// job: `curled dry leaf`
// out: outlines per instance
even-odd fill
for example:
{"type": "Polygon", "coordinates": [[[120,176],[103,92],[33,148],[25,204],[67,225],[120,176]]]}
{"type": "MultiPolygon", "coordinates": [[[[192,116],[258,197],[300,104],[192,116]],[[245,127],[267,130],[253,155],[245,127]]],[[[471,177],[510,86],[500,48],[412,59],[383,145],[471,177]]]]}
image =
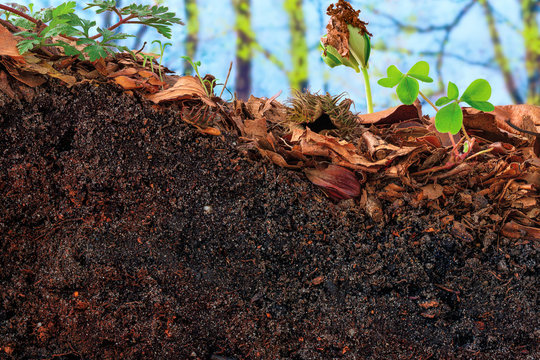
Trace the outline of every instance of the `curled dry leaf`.
{"type": "Polygon", "coordinates": [[[540,132],[540,107],[526,104],[516,105],[496,106],[494,111],[490,112],[484,112],[471,108],[464,108],[464,126],[473,133],[477,133],[486,139],[493,141],[501,141],[510,143],[514,145],[519,144],[519,137],[526,137],[533,139],[530,134],[518,130],[508,124],[508,122],[523,130],[536,133],[540,132]]]}
{"type": "Polygon", "coordinates": [[[20,54],[17,47],[17,41],[11,32],[1,25],[0,26],[0,56],[9,56],[13,59],[19,62],[24,62],[23,58],[20,54]]]}
{"type": "Polygon", "coordinates": [[[399,123],[409,121],[407,120],[418,119],[422,117],[418,110],[414,105],[402,105],[394,107],[385,110],[367,114],[362,114],[358,115],[358,120],[360,124],[369,125],[382,125],[399,123]]]}
{"type": "Polygon", "coordinates": [[[331,164],[325,169],[305,169],[304,171],[311,182],[322,188],[325,193],[334,200],[343,200],[353,198],[359,196],[361,188],[358,180],[353,172],[345,168],[331,164]]]}
{"type": "Polygon", "coordinates": [[[216,105],[206,94],[198,78],[190,76],[183,76],[170,88],[163,90],[151,95],[145,96],[151,101],[157,104],[166,101],[176,101],[196,98],[199,98],[208,105],[215,107],[216,105]]]}
{"type": "Polygon", "coordinates": [[[501,231],[502,235],[514,239],[537,240],[540,240],[540,228],[527,226],[519,224],[513,221],[510,221],[504,225],[501,231]]]}

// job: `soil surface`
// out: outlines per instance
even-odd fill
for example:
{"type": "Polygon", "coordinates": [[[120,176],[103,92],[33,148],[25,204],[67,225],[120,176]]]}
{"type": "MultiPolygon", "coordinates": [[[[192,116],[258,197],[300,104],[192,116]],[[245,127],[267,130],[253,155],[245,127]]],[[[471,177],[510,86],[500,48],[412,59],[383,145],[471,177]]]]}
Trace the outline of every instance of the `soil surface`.
{"type": "MultiPolygon", "coordinates": [[[[538,275],[540,264],[538,242],[509,240],[487,230],[481,238],[468,239],[457,237],[441,223],[441,212],[400,202],[398,207],[383,202],[387,224],[374,223],[353,200],[333,203],[300,172],[285,170],[237,148],[238,139],[229,135],[217,136],[203,135],[180,120],[178,111],[157,109],[137,95],[128,95],[115,85],[84,83],[68,88],[51,80],[31,99],[17,101],[0,94],[0,359],[335,359],[539,359],[540,321],[538,314],[538,275]]],[[[474,206],[482,207],[486,199],[478,198],[474,206]]]]}

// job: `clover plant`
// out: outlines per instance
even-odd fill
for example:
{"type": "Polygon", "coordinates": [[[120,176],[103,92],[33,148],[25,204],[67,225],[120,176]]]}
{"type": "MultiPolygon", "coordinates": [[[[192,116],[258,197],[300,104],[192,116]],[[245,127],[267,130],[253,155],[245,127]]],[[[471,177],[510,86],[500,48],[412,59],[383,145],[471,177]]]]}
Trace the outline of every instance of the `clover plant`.
{"type": "Polygon", "coordinates": [[[494,106],[488,102],[491,95],[491,87],[488,81],[482,79],[478,79],[472,82],[467,88],[460,98],[459,95],[459,90],[455,83],[449,82],[447,90],[447,96],[440,97],[434,105],[419,89],[419,85],[418,80],[429,83],[434,81],[429,76],[429,64],[424,61],[418,61],[405,75],[394,65],[389,66],[387,70],[387,77],[379,80],[378,84],[384,87],[392,88],[397,85],[396,93],[401,102],[408,105],[412,104],[416,100],[419,95],[423,98],[436,110],[435,125],[437,131],[444,133],[457,134],[461,129],[466,134],[463,124],[463,114],[460,106],[460,102],[464,102],[476,109],[483,111],[494,111],[494,106]],[[444,106],[440,109],[436,106],[444,106]]]}

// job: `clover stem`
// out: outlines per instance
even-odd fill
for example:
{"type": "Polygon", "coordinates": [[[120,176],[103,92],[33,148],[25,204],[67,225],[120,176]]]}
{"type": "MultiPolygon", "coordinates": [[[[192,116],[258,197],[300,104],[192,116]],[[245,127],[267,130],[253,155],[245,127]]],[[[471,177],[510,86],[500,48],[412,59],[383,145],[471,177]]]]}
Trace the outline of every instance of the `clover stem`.
{"type": "Polygon", "coordinates": [[[419,93],[424,100],[433,107],[436,112],[437,112],[440,110],[424,95],[420,90],[419,93]]]}
{"type": "Polygon", "coordinates": [[[367,111],[367,113],[373,113],[373,107],[371,90],[369,77],[368,72],[366,67],[361,67],[362,73],[364,78],[366,95],[367,111]]]}
{"type": "Polygon", "coordinates": [[[470,142],[471,139],[470,138],[465,129],[464,125],[462,123],[462,130],[466,139],[470,142]]]}

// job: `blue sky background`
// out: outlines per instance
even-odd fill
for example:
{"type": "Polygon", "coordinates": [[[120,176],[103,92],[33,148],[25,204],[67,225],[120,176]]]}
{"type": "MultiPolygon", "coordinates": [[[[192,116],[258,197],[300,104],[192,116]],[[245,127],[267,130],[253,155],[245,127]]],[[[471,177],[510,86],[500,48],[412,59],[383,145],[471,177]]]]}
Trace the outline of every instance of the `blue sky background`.
{"type": "MultiPolygon", "coordinates": [[[[432,77],[435,77],[435,58],[418,54],[427,51],[436,52],[444,35],[442,31],[419,34],[399,32],[383,14],[390,14],[402,22],[424,27],[449,23],[470,0],[351,0],[351,4],[362,11],[360,19],[369,22],[368,29],[374,35],[371,41],[374,45],[370,61],[370,72],[375,110],[397,105],[398,101],[392,90],[378,86],[375,81],[385,75],[386,68],[393,63],[404,72],[417,61],[424,60],[430,63],[432,77]],[[377,50],[377,44],[385,43],[389,50],[377,50]],[[398,53],[397,48],[409,50],[410,54],[398,53]]],[[[324,34],[327,21],[326,9],[332,0],[304,0],[304,13],[308,28],[307,41],[310,49],[309,60],[310,79],[309,86],[312,91],[328,90],[332,94],[345,92],[356,102],[356,111],[365,112],[364,86],[362,78],[351,69],[342,66],[330,70],[321,60],[318,45],[320,36],[324,34]]],[[[229,65],[235,56],[234,14],[229,0],[198,0],[200,12],[200,40],[196,58],[202,62],[201,72],[212,74],[222,81],[226,78],[229,65]]],[[[288,17],[284,11],[282,1],[252,0],[252,26],[261,45],[288,65],[289,56],[288,17]]],[[[493,58],[493,50],[482,8],[476,3],[452,33],[447,46],[447,52],[474,62],[484,63],[493,58]]],[[[523,40],[520,35],[520,17],[518,1],[492,0],[490,2],[495,9],[505,53],[510,58],[513,71],[522,89],[525,85],[523,40]]],[[[501,75],[493,63],[491,67],[472,65],[454,58],[446,58],[442,73],[445,83],[452,81],[463,91],[469,83],[478,78],[485,78],[492,84],[492,101],[496,106],[511,103],[501,75]]],[[[252,94],[261,97],[269,97],[283,90],[280,100],[284,101],[289,95],[287,76],[261,54],[256,54],[254,60],[252,94]]],[[[172,40],[173,46],[166,49],[164,64],[178,72],[182,71],[183,65],[181,57],[184,53],[185,27],[175,26],[172,40]]],[[[185,18],[184,1],[165,1],[164,3],[181,18],[185,18]]],[[[59,5],[63,1],[34,1],[36,8],[59,5]]],[[[149,43],[160,36],[155,32],[149,30],[143,39],[149,43]]],[[[421,84],[421,91],[437,91],[437,84],[421,84]]],[[[235,74],[233,68],[228,87],[233,91],[235,74]]],[[[137,29],[124,27],[122,31],[135,33],[137,29]]],[[[86,2],[77,2],[81,9],[86,2]]],[[[136,2],[150,4],[151,0],[136,2]]],[[[146,50],[160,51],[147,46],[146,50]]],[[[132,3],[124,0],[123,5],[132,3]]],[[[427,114],[431,109],[424,107],[427,114]]]]}

